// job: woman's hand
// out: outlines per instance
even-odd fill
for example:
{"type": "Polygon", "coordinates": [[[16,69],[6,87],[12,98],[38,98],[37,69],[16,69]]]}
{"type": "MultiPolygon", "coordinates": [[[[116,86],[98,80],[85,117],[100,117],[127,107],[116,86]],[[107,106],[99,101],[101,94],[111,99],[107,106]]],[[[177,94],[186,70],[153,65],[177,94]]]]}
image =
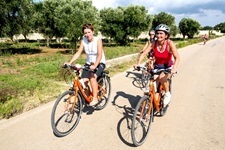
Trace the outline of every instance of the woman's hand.
{"type": "Polygon", "coordinates": [[[67,65],[72,65],[68,62],[64,62],[64,65],[69,64],[67,65]]]}
{"type": "Polygon", "coordinates": [[[91,65],[90,68],[91,70],[95,70],[97,68],[93,65],[91,65]]]}
{"type": "Polygon", "coordinates": [[[137,69],[137,66],[139,65],[135,64],[133,66],[134,69],[137,69]]]}
{"type": "Polygon", "coordinates": [[[176,74],[177,72],[176,68],[172,68],[171,73],[172,74],[176,74]]]}

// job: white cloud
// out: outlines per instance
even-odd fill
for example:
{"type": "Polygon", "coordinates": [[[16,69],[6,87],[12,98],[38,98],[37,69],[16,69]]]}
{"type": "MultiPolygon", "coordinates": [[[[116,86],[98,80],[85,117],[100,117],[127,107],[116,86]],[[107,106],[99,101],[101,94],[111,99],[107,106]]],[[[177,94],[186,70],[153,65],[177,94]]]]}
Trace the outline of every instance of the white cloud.
{"type": "Polygon", "coordinates": [[[118,6],[122,6],[124,7],[130,5],[130,4],[137,5],[145,6],[148,11],[148,13],[153,14],[157,14],[163,11],[171,13],[176,19],[176,24],[178,24],[181,19],[185,17],[188,18],[192,18],[198,20],[201,25],[204,26],[208,25],[210,26],[214,26],[222,22],[225,22],[224,17],[225,19],[225,14],[222,12],[225,12],[225,4],[224,0],[102,0],[91,0],[93,1],[93,5],[99,9],[108,8],[108,7],[117,8],[118,6]],[[212,9],[212,5],[213,3],[214,7],[212,9]]]}
{"type": "Polygon", "coordinates": [[[181,19],[184,18],[192,18],[198,21],[202,26],[202,27],[205,26],[212,26],[212,27],[222,22],[225,22],[225,15],[222,11],[218,10],[202,9],[200,9],[199,13],[187,14],[176,14],[174,15],[176,19],[176,24],[178,25],[181,19]]]}
{"type": "Polygon", "coordinates": [[[116,0],[92,0],[93,6],[94,6],[100,10],[104,8],[106,8],[110,7],[115,8],[119,6],[119,4],[116,4],[116,0]]]}
{"type": "Polygon", "coordinates": [[[102,9],[105,7],[110,7],[115,8],[119,6],[128,6],[129,4],[138,5],[142,5],[149,9],[155,8],[153,9],[155,10],[159,10],[160,12],[160,9],[173,8],[181,8],[186,6],[187,5],[201,5],[206,4],[212,2],[216,3],[219,2],[224,2],[224,0],[92,0],[94,7],[95,5],[98,9],[102,9]]]}

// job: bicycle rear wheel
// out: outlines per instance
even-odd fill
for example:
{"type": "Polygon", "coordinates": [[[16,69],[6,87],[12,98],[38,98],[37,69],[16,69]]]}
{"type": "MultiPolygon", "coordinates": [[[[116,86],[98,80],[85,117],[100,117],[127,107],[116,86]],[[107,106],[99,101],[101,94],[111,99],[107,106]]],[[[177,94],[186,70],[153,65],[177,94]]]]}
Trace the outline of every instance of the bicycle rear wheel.
{"type": "Polygon", "coordinates": [[[101,77],[98,81],[98,83],[101,88],[99,87],[99,91],[100,90],[98,94],[99,98],[100,96],[101,98],[98,103],[96,107],[97,110],[100,110],[106,107],[109,101],[111,92],[111,87],[110,78],[106,76],[107,77],[101,77]],[[104,93],[105,92],[107,93],[104,93]]]}
{"type": "Polygon", "coordinates": [[[135,109],[135,110],[132,122],[131,128],[131,132],[132,140],[135,146],[139,146],[143,144],[147,137],[148,133],[149,133],[151,124],[153,120],[154,115],[153,110],[154,109],[151,97],[144,95],[139,101],[135,109]]]}
{"type": "Polygon", "coordinates": [[[77,100],[76,98],[76,103],[73,109],[74,97],[75,92],[73,91],[68,90],[61,94],[57,99],[53,107],[51,117],[51,125],[54,133],[58,136],[65,136],[72,132],[76,127],[80,119],[82,111],[82,103],[81,98],[78,94],[77,100]]]}

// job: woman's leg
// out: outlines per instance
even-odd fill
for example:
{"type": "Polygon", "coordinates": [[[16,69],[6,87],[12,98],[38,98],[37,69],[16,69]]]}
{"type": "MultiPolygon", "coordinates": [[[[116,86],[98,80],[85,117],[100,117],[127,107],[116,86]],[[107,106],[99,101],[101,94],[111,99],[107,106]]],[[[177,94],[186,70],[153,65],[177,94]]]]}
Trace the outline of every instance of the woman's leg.
{"type": "Polygon", "coordinates": [[[91,73],[90,81],[91,89],[92,87],[93,101],[89,104],[93,106],[94,105],[98,103],[98,97],[97,96],[98,88],[97,75],[93,73],[91,73]]]}
{"type": "Polygon", "coordinates": [[[92,73],[90,79],[90,83],[92,88],[93,96],[93,97],[97,98],[98,87],[97,76],[96,74],[92,73]]]}
{"type": "Polygon", "coordinates": [[[168,92],[169,90],[169,84],[167,80],[170,76],[170,74],[166,75],[163,73],[161,73],[159,77],[159,80],[162,85],[164,90],[166,91],[164,92],[168,92]]]}
{"type": "Polygon", "coordinates": [[[159,77],[160,82],[162,85],[165,91],[164,100],[164,105],[165,105],[169,104],[171,97],[171,95],[169,91],[169,84],[167,80],[171,75],[170,74],[166,75],[163,73],[161,73],[159,77]]]}
{"type": "Polygon", "coordinates": [[[86,88],[85,86],[84,90],[85,93],[88,97],[91,93],[90,86],[88,85],[89,81],[89,78],[83,78],[83,80],[85,84],[86,88]]]}
{"type": "Polygon", "coordinates": [[[98,90],[98,84],[97,80],[98,76],[100,76],[105,67],[105,64],[101,63],[96,67],[98,68],[96,72],[95,73],[91,73],[90,78],[90,82],[92,89],[93,97],[93,101],[89,104],[93,106],[94,105],[98,103],[98,96],[97,98],[98,90]]]}

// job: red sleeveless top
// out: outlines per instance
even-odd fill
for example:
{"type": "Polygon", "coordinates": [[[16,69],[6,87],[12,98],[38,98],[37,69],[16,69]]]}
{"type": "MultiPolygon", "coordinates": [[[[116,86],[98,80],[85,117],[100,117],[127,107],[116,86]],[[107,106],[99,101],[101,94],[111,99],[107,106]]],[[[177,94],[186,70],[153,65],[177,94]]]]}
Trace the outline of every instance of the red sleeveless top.
{"type": "Polygon", "coordinates": [[[155,61],[156,64],[166,64],[173,65],[172,57],[172,53],[169,52],[169,49],[168,40],[166,40],[166,45],[164,49],[164,51],[160,52],[157,47],[158,44],[156,40],[156,43],[154,47],[154,51],[155,61]]]}

